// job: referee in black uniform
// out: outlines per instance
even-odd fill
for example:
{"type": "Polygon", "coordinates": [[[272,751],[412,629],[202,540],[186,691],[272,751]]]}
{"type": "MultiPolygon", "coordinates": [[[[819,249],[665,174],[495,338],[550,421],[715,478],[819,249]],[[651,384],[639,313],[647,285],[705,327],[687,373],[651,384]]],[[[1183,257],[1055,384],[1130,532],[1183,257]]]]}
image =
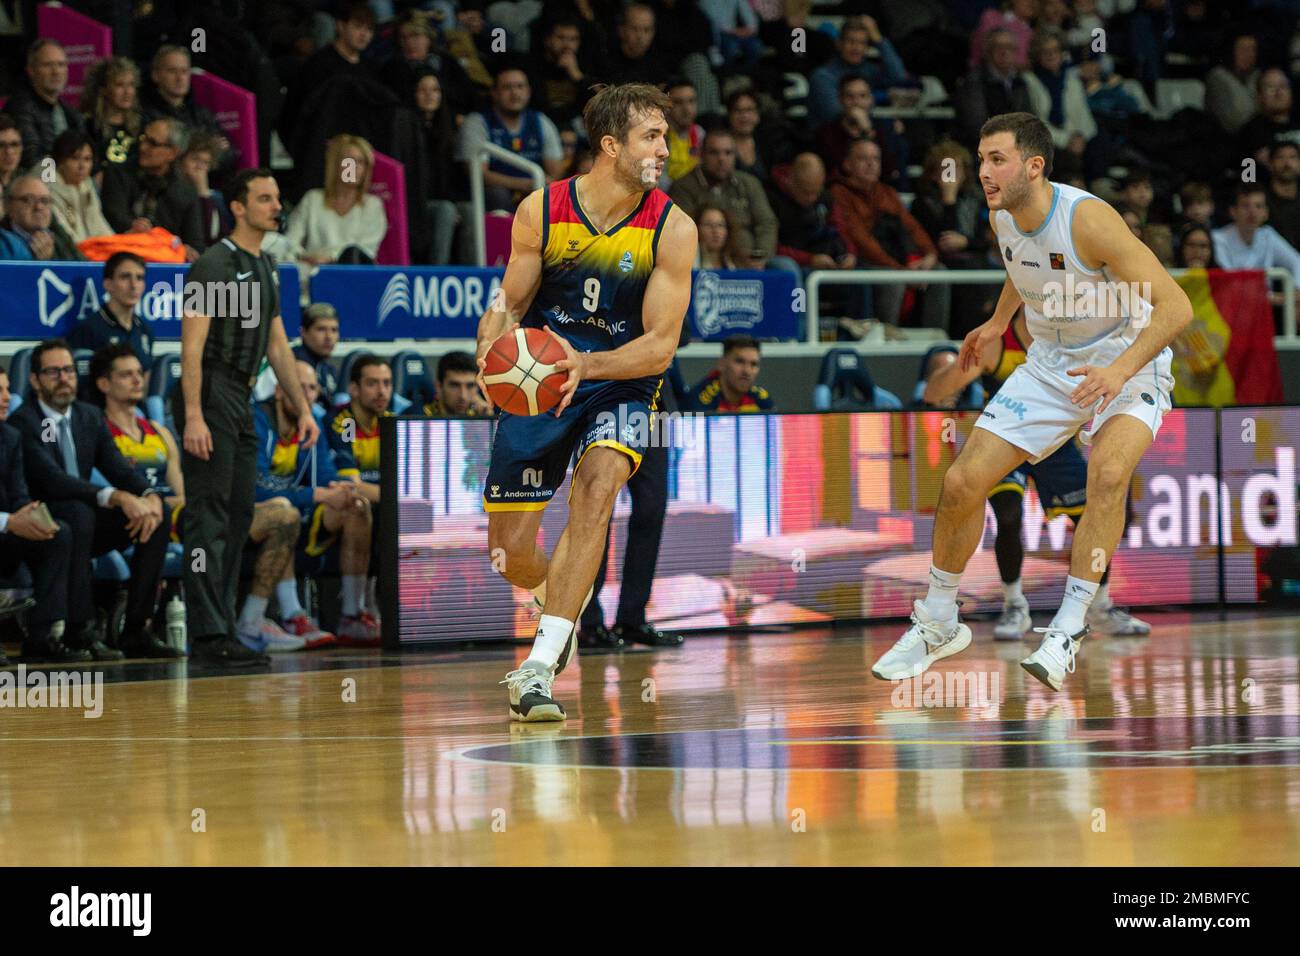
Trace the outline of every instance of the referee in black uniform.
{"type": "Polygon", "coordinates": [[[228,236],[207,249],[188,271],[182,325],[182,374],[173,412],[183,436],[182,464],[187,502],[182,517],[188,633],[193,641],[192,662],[224,667],[248,667],[270,663],[266,655],[238,642],[235,610],[242,554],[252,520],[257,473],[255,436],[250,398],[261,361],[265,356],[298,410],[298,433],[304,449],[315,444],[320,431],[299,384],[295,362],[280,315],[275,262],[260,250],[265,233],[277,230],[281,207],[278,185],[269,169],[240,170],[230,182],[226,193],[236,225],[228,236]],[[202,294],[203,312],[193,309],[194,296],[202,294]]]}

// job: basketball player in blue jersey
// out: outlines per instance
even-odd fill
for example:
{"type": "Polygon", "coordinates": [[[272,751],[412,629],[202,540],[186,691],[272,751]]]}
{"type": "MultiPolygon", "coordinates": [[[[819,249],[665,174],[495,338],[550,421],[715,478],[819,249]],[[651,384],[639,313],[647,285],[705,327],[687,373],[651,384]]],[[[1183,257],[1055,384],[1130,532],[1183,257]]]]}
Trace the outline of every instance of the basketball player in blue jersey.
{"type": "Polygon", "coordinates": [[[1087,469],[1087,506],[1077,525],[1063,600],[1038,649],[1021,663],[1025,670],[1056,691],[1074,668],[1080,642],[1089,632],[1084,620],[1123,531],[1127,493],[1133,471],[1158,431],[1172,400],[1171,342],[1191,320],[1192,310],[1186,295],[1110,205],[1083,190],[1049,181],[1054,149],[1047,126],[1031,113],[1009,113],[991,118],[980,130],[980,177],[1008,275],[992,318],[966,336],[958,362],[967,369],[999,341],[1022,303],[1032,341],[1025,358],[978,419],[967,442],[945,476],[934,529],[928,595],[914,604],[911,627],[872,667],[873,676],[890,681],[911,677],[969,645],[971,629],[959,621],[956,599],[961,575],[982,534],[984,500],[997,483],[1026,461],[1041,463],[1091,421],[1092,454],[1087,469]]]}
{"type": "Polygon", "coordinates": [[[695,223],[655,187],[667,158],[667,95],[650,85],[628,84],[601,88],[582,113],[595,158],[591,173],[555,182],[529,195],[517,209],[512,230],[512,249],[499,294],[477,328],[477,353],[481,387],[485,357],[495,339],[518,325],[544,329],[565,349],[558,368],[568,374],[555,412],[525,417],[502,412],[497,423],[484,495],[492,566],[514,585],[531,590],[541,610],[533,647],[522,665],[506,675],[511,719],[527,722],[564,720],[564,708],[552,698],[552,680],[570,662],[576,647],[575,623],[590,596],[617,493],[638,467],[647,443],[656,439],[652,416],[664,372],[674,356],[689,299],[697,242],[695,223]],[[564,479],[571,459],[575,460],[568,522],[549,561],[536,541],[543,511],[564,479]]]}

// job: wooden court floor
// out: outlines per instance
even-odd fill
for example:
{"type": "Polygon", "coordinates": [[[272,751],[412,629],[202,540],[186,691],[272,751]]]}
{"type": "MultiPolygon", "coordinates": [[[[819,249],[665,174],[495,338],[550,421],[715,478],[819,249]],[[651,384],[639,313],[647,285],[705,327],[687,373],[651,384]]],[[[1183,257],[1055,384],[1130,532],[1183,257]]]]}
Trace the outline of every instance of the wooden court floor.
{"type": "Polygon", "coordinates": [[[0,708],[0,865],[468,864],[473,865],[969,865],[1295,865],[1300,853],[1300,619],[1281,615],[1154,613],[1151,639],[1089,639],[1065,691],[1053,695],[1016,664],[1030,646],[994,644],[989,622],[977,624],[971,649],[935,669],[942,679],[924,686],[892,685],[869,678],[868,663],[901,633],[899,626],[692,638],[679,650],[580,656],[556,687],[571,716],[565,725],[510,725],[499,679],[525,654],[522,646],[404,655],[343,652],[282,660],[265,676],[186,678],[183,665],[107,667],[98,719],[73,708],[0,708]]]}

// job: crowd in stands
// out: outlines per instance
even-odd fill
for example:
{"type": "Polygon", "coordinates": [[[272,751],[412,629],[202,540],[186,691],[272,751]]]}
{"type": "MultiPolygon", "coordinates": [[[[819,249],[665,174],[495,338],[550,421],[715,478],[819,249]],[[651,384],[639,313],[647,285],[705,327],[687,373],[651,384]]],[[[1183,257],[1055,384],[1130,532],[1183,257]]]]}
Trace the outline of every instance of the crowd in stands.
{"type": "MultiPolygon", "coordinates": [[[[669,157],[659,185],[699,226],[699,269],[783,270],[801,284],[813,270],[916,270],[916,284],[832,286],[822,298],[840,340],[860,338],[871,318],[891,327],[928,326],[957,339],[988,315],[997,288],[926,282],[930,271],[1001,268],[977,174],[978,128],[991,115],[1023,109],[1048,123],[1056,149],[1052,179],[1090,189],[1117,205],[1133,230],[1168,267],[1286,268],[1300,281],[1300,139],[1291,57],[1300,9],[1285,2],[1222,4],[1199,0],[853,0],[816,7],[810,0],[574,0],[488,4],[480,0],[280,0],[137,5],[126,22],[100,1],[67,4],[114,25],[116,54],[89,66],[79,102],[68,103],[68,51],[28,29],[25,48],[0,44],[12,77],[0,118],[0,260],[103,260],[104,307],[32,351],[25,382],[0,376],[0,524],[0,583],[24,563],[37,597],[23,652],[37,661],[170,655],[158,629],[168,547],[184,517],[185,500],[169,416],[140,411],[155,364],[154,332],[138,313],[147,261],[193,261],[233,225],[222,187],[244,158],[191,89],[198,66],[256,93],[259,152],[288,154],[277,170],[286,212],[263,248],[309,277],[325,263],[375,263],[393,222],[371,188],[379,152],[404,165],[412,261],[437,265],[474,262],[469,166],[489,143],[534,162],[550,182],[591,168],[581,111],[598,83],[660,83],[669,95],[669,157]],[[91,561],[108,552],[130,553],[127,608],[120,628],[97,623],[91,561]],[[1169,89],[1204,91],[1171,109],[1169,89]],[[59,423],[54,444],[37,434],[46,419],[59,423]],[[189,46],[197,28],[209,37],[204,50],[189,46]],[[43,525],[35,497],[55,522],[43,525]]],[[[435,396],[400,409],[388,363],[369,355],[341,364],[339,312],[321,301],[303,311],[297,369],[318,410],[325,441],[301,456],[285,394],[268,370],[257,385],[258,505],[247,549],[252,581],[240,618],[241,639],[274,650],[378,642],[374,545],[379,489],[379,419],[398,412],[472,418],[489,414],[470,354],[451,352],[437,363],[435,396]],[[298,580],[327,567],[341,578],[342,616],[329,632],[302,606],[298,580]]],[[[778,407],[758,381],[762,343],[737,334],[707,377],[673,396],[682,410],[748,412],[778,407]]],[[[483,164],[486,210],[513,212],[533,180],[493,155],[483,164]]],[[[955,353],[943,345],[924,357],[914,402],[955,353]]]]}

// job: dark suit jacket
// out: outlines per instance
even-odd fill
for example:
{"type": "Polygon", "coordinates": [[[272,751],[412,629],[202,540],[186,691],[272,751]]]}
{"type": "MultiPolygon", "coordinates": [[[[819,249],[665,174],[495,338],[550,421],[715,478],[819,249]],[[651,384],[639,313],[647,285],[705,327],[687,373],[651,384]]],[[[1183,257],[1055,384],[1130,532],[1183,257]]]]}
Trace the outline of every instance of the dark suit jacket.
{"type": "Polygon", "coordinates": [[[102,192],[102,209],[107,222],[119,233],[126,232],[135,218],[141,215],[177,236],[186,244],[201,252],[205,249],[201,202],[193,187],[180,177],[178,165],[174,164],[167,177],[163,179],[146,174],[134,162],[110,164],[105,168],[102,192]],[[155,207],[152,215],[145,215],[137,206],[150,201],[150,193],[155,207]]]}
{"type": "Polygon", "coordinates": [[[150,488],[145,478],[135,470],[119,450],[108,429],[102,412],[93,404],[75,401],[72,410],[72,429],[77,458],[79,477],[69,476],[64,469],[62,457],[56,440],[43,441],[44,415],[36,399],[26,402],[10,416],[8,423],[22,432],[26,485],[44,501],[77,500],[95,507],[100,488],[89,481],[92,469],[97,468],[113,487],[141,496],[150,488]]]}
{"type": "Polygon", "coordinates": [[[31,501],[23,471],[22,437],[18,430],[6,423],[0,423],[0,513],[13,513],[31,501]]]}

